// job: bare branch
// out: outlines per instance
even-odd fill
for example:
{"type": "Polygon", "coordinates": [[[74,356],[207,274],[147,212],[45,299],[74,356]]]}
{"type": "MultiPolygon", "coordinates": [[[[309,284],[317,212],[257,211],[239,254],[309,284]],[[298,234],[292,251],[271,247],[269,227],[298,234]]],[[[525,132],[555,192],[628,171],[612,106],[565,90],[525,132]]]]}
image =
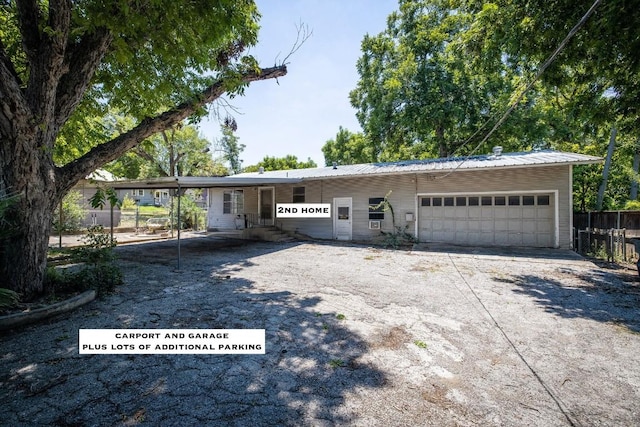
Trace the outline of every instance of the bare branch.
{"type": "Polygon", "coordinates": [[[304,24],[301,22],[295,26],[297,31],[296,39],[290,51],[281,62],[282,65],[288,65],[288,59],[301,48],[301,47],[313,34],[312,30],[309,29],[308,25],[304,24]]]}

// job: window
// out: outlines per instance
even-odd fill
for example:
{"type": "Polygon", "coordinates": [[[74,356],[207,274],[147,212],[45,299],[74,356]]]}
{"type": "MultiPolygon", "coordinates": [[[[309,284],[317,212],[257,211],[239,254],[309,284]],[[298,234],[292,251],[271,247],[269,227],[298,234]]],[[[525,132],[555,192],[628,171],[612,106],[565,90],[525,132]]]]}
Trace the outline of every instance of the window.
{"type": "Polygon", "coordinates": [[[132,190],[132,196],[135,197],[144,197],[144,189],[136,189],[132,190]]]}
{"type": "Polygon", "coordinates": [[[508,200],[508,204],[511,206],[519,206],[520,204],[520,196],[509,196],[508,200]]]}
{"type": "Polygon", "coordinates": [[[384,220],[384,206],[382,206],[382,202],[384,201],[384,197],[379,197],[375,198],[369,198],[369,220],[384,220]]]}
{"type": "Polygon", "coordinates": [[[427,197],[423,197],[421,200],[421,206],[425,206],[426,207],[431,206],[431,198],[427,197]]]}
{"type": "Polygon", "coordinates": [[[537,196],[538,205],[541,206],[548,206],[550,203],[550,199],[548,195],[540,195],[542,196],[537,196]]]}
{"type": "Polygon", "coordinates": [[[525,206],[533,206],[535,203],[535,197],[533,196],[523,196],[522,199],[522,204],[525,206]]]}
{"type": "Polygon", "coordinates": [[[445,197],[444,200],[444,206],[454,206],[454,198],[452,197],[445,197]]]}
{"type": "Polygon", "coordinates": [[[472,196],[474,197],[468,197],[468,202],[469,206],[478,206],[479,204],[479,197],[472,196]]]}
{"type": "Polygon", "coordinates": [[[465,197],[456,197],[456,206],[466,206],[467,204],[467,198],[465,197]]]}
{"type": "Polygon", "coordinates": [[[442,206],[442,198],[440,197],[435,197],[431,200],[433,200],[433,206],[442,206]]]}
{"type": "Polygon", "coordinates": [[[304,203],[305,201],[305,187],[303,186],[301,187],[293,187],[293,191],[292,202],[295,203],[304,203]]]}
{"type": "Polygon", "coordinates": [[[495,205],[498,206],[505,206],[506,204],[506,198],[503,196],[496,196],[494,200],[495,200],[495,205]]]}
{"type": "Polygon", "coordinates": [[[481,198],[481,202],[482,206],[491,206],[492,204],[492,197],[490,196],[484,196],[481,198]]]}
{"type": "Polygon", "coordinates": [[[223,214],[238,214],[243,213],[244,205],[243,190],[225,190],[223,194],[223,214]]]}

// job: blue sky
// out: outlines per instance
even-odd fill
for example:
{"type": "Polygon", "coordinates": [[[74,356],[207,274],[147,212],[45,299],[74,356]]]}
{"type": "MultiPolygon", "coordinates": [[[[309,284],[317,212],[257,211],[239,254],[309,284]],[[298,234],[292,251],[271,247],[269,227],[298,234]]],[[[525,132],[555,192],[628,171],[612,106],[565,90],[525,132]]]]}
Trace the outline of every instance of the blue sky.
{"type": "MultiPolygon", "coordinates": [[[[387,16],[397,8],[397,0],[256,0],[258,7],[262,15],[259,42],[250,52],[264,68],[272,66],[288,54],[297,37],[296,25],[305,24],[313,33],[303,46],[289,59],[288,74],[280,79],[256,82],[248,87],[244,96],[228,100],[236,111],[229,110],[237,120],[239,143],[247,145],[241,156],[244,166],[255,164],[268,155],[279,157],[291,154],[301,160],[312,159],[321,166],[325,163],[321,148],[328,139],[334,138],[340,125],[354,132],[361,130],[348,98],[349,92],[355,88],[358,78],[356,63],[361,54],[360,45],[365,34],[377,34],[385,29],[387,16]]],[[[212,142],[221,137],[218,119],[211,116],[201,122],[200,133],[212,142]]]]}

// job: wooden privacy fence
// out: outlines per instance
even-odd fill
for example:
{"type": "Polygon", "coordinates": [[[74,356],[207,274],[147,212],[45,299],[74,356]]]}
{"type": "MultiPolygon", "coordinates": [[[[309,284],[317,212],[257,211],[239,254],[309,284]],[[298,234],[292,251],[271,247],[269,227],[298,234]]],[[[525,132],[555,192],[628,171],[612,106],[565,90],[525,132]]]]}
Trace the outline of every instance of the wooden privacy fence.
{"type": "Polygon", "coordinates": [[[596,212],[573,213],[573,227],[579,230],[596,229],[602,230],[619,229],[626,229],[629,235],[640,236],[640,211],[602,211],[596,212]]]}
{"type": "Polygon", "coordinates": [[[596,212],[573,213],[574,234],[574,248],[578,253],[594,256],[612,261],[619,261],[636,262],[638,258],[638,251],[636,247],[640,248],[640,223],[640,211],[602,211],[596,212]]]}
{"type": "Polygon", "coordinates": [[[619,261],[635,261],[637,257],[633,240],[627,237],[627,231],[624,229],[607,229],[609,230],[593,229],[580,230],[574,228],[574,247],[576,251],[582,254],[604,259],[610,262],[619,261]]]}

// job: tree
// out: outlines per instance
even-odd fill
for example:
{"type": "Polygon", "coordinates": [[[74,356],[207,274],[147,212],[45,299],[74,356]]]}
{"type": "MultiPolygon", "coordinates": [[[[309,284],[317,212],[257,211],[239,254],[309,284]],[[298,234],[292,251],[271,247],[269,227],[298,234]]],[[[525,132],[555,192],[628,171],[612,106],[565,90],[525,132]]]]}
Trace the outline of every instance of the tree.
{"type": "Polygon", "coordinates": [[[199,135],[198,130],[192,125],[184,125],[180,124],[168,130],[164,130],[148,139],[133,149],[132,152],[145,161],[140,166],[140,177],[192,176],[222,176],[227,174],[226,168],[222,164],[214,162],[210,152],[210,142],[199,135]]]}
{"type": "Polygon", "coordinates": [[[117,158],[153,134],[172,127],[187,118],[203,114],[205,106],[224,94],[241,95],[249,82],[280,77],[286,74],[286,65],[261,69],[253,58],[241,55],[245,48],[256,43],[259,15],[253,0],[204,0],[200,2],[179,2],[164,0],[149,2],[115,1],[106,6],[99,1],[72,2],[68,0],[11,0],[0,4],[0,193],[18,193],[19,199],[6,215],[17,227],[16,238],[2,241],[0,273],[11,289],[22,292],[26,296],[42,293],[47,249],[53,212],[63,196],[81,179],[97,168],[117,158]],[[83,135],[69,127],[96,112],[105,111],[107,107],[116,108],[137,119],[134,127],[114,138],[90,147],[83,147],[63,164],[54,164],[54,154],[61,142],[58,138],[64,130],[67,145],[83,135]]]}
{"type": "MultiPolygon", "coordinates": [[[[470,150],[465,143],[472,147],[480,141],[478,131],[493,115],[495,110],[505,106],[518,80],[517,70],[508,69],[499,56],[483,58],[482,67],[475,67],[465,54],[461,42],[474,21],[474,16],[462,9],[460,4],[446,0],[400,0],[398,11],[389,15],[387,29],[376,36],[365,36],[362,42],[362,55],[356,64],[360,79],[350,96],[351,103],[358,110],[356,114],[375,157],[384,160],[397,160],[401,158],[445,157],[454,153],[464,154],[470,150]]],[[[527,126],[531,146],[539,141],[538,124],[530,115],[526,123],[517,116],[497,134],[506,150],[512,142],[521,146],[522,140],[512,141],[502,135],[513,135],[512,126],[523,128],[527,126]]],[[[525,108],[536,105],[530,102],[525,108]]]]}
{"type": "Polygon", "coordinates": [[[298,161],[297,156],[291,155],[287,155],[284,157],[275,157],[265,156],[258,164],[249,166],[244,169],[244,172],[257,172],[262,167],[265,171],[298,169],[309,168],[314,168],[318,165],[309,157],[306,162],[298,161]]]}
{"type": "Polygon", "coordinates": [[[222,157],[224,161],[228,162],[229,166],[229,171],[235,174],[242,172],[242,160],[240,159],[240,155],[245,148],[245,145],[238,143],[239,138],[234,133],[236,125],[234,120],[227,118],[226,123],[221,126],[223,136],[218,143],[219,149],[217,150],[223,153],[222,157]]]}
{"type": "Polygon", "coordinates": [[[330,139],[323,145],[322,150],[325,160],[325,165],[330,166],[335,162],[338,164],[345,165],[374,162],[380,160],[378,155],[365,136],[361,133],[353,133],[345,129],[340,126],[335,139],[330,139]]]}

